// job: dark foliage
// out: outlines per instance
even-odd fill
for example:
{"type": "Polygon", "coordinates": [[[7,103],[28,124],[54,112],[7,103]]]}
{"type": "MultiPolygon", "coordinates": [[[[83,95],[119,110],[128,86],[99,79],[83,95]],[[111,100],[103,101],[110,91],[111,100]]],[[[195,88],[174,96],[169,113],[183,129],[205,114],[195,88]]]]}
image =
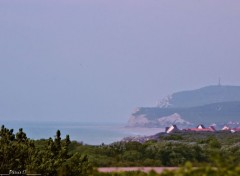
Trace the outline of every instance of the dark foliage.
{"type": "Polygon", "coordinates": [[[70,137],[67,135],[65,139],[61,141],[61,134],[59,130],[57,131],[55,139],[50,138],[47,140],[31,141],[33,140],[28,139],[26,134],[21,127],[18,132],[14,134],[12,129],[10,130],[2,126],[0,133],[0,173],[9,173],[9,170],[18,171],[25,171],[32,174],[37,173],[48,176],[53,176],[57,175],[61,176],[84,175],[91,175],[92,168],[88,160],[88,157],[77,152],[73,154],[69,154],[70,137]]]}

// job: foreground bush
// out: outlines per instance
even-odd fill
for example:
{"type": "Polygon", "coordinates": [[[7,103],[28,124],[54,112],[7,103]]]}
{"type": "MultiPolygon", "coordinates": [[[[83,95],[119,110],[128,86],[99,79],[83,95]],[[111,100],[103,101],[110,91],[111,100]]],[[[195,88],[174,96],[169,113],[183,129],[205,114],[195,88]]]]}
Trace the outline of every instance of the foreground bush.
{"type": "Polygon", "coordinates": [[[43,145],[40,147],[36,147],[33,141],[27,138],[27,134],[23,132],[23,129],[19,129],[19,130],[15,135],[12,130],[10,130],[2,126],[0,132],[0,173],[5,174],[9,173],[9,170],[24,172],[31,174],[37,173],[48,176],[66,176],[79,175],[86,176],[92,174],[92,168],[88,160],[88,156],[83,156],[77,152],[73,154],[69,154],[69,145],[71,142],[68,134],[65,139],[61,140],[61,134],[59,130],[57,132],[54,140],[51,138],[43,145]]]}

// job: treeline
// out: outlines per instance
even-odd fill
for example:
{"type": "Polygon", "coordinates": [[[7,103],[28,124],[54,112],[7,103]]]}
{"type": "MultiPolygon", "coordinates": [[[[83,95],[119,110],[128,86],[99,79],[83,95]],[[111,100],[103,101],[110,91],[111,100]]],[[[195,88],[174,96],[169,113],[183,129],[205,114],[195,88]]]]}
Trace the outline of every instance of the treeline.
{"type": "Polygon", "coordinates": [[[39,145],[35,145],[39,142],[28,139],[26,134],[21,128],[15,135],[12,129],[10,130],[2,126],[0,132],[0,174],[8,174],[10,170],[18,172],[25,172],[25,170],[27,174],[40,174],[48,176],[58,176],[56,175],[64,176],[91,175],[92,168],[88,160],[87,156],[81,154],[77,152],[73,154],[69,154],[69,146],[71,142],[68,134],[65,139],[61,139],[61,134],[59,130],[57,131],[54,139],[50,138],[39,145]]]}
{"type": "MultiPolygon", "coordinates": [[[[95,150],[101,150],[101,148],[105,148],[105,152],[107,148],[115,148],[116,153],[115,158],[116,158],[115,162],[124,167],[126,163],[132,164],[132,166],[179,166],[179,169],[174,171],[165,171],[159,175],[153,171],[149,173],[137,172],[109,173],[97,173],[96,176],[112,176],[110,175],[119,176],[204,176],[240,176],[240,134],[238,133],[232,134],[228,132],[208,133],[183,133],[168,134],[160,134],[158,141],[149,141],[142,144],[137,142],[119,143],[115,143],[108,146],[102,146],[95,150]],[[130,158],[135,158],[135,163],[125,157],[128,153],[130,158]]],[[[107,161],[114,160],[114,155],[107,161]]],[[[105,155],[105,160],[107,160],[107,155],[105,155]]],[[[112,163],[112,167],[116,164],[112,163]]]]}
{"type": "Polygon", "coordinates": [[[141,176],[150,175],[154,176],[159,174],[152,172],[148,174],[140,172],[116,173],[98,173],[96,170],[97,167],[107,167],[154,166],[170,166],[181,167],[176,171],[167,171],[161,174],[161,176],[181,176],[209,175],[213,176],[218,175],[227,175],[231,176],[240,175],[240,133],[231,134],[227,132],[207,133],[187,133],[159,134],[155,140],[148,141],[144,143],[134,142],[116,142],[109,145],[88,145],[74,141],[70,141],[69,135],[62,139],[59,129],[54,138],[35,140],[30,140],[22,128],[15,134],[12,129],[8,129],[2,126],[0,132],[0,174],[8,174],[10,170],[21,171],[26,170],[28,174],[40,174],[48,176],[82,176],[95,175],[104,176],[113,175],[117,176],[126,175],[137,175],[141,176]]]}
{"type": "Polygon", "coordinates": [[[154,140],[143,143],[135,142],[116,142],[112,144],[108,145],[103,144],[98,146],[93,146],[80,144],[76,142],[72,142],[70,146],[70,152],[79,152],[83,154],[88,155],[91,163],[96,167],[113,167],[117,166],[121,167],[134,166],[183,166],[187,161],[191,162],[194,166],[198,166],[203,164],[207,164],[214,165],[212,158],[217,154],[221,155],[222,158],[234,157],[235,163],[240,163],[240,134],[233,134],[225,132],[221,132],[217,133],[186,133],[162,134],[158,136],[158,140],[154,140]]]}

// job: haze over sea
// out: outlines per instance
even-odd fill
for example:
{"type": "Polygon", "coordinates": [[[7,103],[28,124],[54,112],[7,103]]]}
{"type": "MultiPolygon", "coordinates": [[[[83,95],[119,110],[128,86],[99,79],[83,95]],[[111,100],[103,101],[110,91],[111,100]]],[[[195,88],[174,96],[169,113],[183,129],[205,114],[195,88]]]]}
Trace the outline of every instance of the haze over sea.
{"type": "MultiPolygon", "coordinates": [[[[240,75],[240,31],[240,0],[203,0],[199,1],[187,0],[183,1],[177,0],[168,1],[152,0],[60,0],[56,1],[46,0],[0,0],[0,124],[4,124],[8,128],[14,128],[15,133],[19,128],[23,128],[29,138],[37,139],[53,137],[58,129],[62,132],[62,139],[68,133],[71,139],[88,144],[108,144],[127,136],[155,134],[163,129],[125,128],[128,119],[132,111],[138,107],[155,107],[162,98],[174,92],[185,90],[192,90],[207,85],[217,84],[219,76],[223,85],[240,85],[240,80],[237,75],[240,75]],[[85,121],[90,121],[96,123],[82,123],[85,121]]],[[[193,121],[190,117],[187,121],[193,121]]]]}
{"type": "Polygon", "coordinates": [[[43,139],[41,138],[47,139],[50,137],[54,138],[55,133],[59,129],[61,132],[61,137],[64,138],[69,133],[71,140],[75,140],[79,142],[83,142],[85,144],[98,145],[103,143],[108,144],[119,141],[125,137],[130,136],[137,136],[141,135],[142,136],[155,134],[164,130],[160,128],[127,128],[125,124],[120,122],[108,123],[104,122],[100,123],[90,122],[49,122],[45,121],[45,122],[21,121],[2,121],[1,119],[0,124],[10,129],[14,129],[15,134],[19,128],[23,128],[24,132],[27,133],[27,137],[33,139],[43,139]]]}

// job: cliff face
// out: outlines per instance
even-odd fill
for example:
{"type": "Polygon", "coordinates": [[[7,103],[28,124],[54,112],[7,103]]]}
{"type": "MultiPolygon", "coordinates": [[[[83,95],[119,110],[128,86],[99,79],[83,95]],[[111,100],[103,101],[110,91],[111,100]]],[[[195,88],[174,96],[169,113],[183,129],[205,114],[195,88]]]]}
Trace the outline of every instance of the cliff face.
{"type": "Polygon", "coordinates": [[[134,115],[129,118],[128,125],[130,127],[155,127],[164,128],[171,125],[171,124],[175,124],[179,126],[179,127],[183,127],[191,125],[191,123],[182,119],[180,115],[178,113],[174,113],[174,114],[167,116],[161,117],[154,119],[148,119],[145,115],[135,116],[134,115]]]}
{"type": "Polygon", "coordinates": [[[170,125],[174,123],[175,124],[181,127],[188,127],[199,123],[203,123],[207,125],[214,123],[218,124],[222,124],[226,123],[230,121],[240,121],[240,86],[209,86],[196,90],[179,92],[165,98],[161,101],[158,107],[143,107],[139,108],[133,113],[129,119],[128,126],[135,127],[165,127],[170,125]]]}

